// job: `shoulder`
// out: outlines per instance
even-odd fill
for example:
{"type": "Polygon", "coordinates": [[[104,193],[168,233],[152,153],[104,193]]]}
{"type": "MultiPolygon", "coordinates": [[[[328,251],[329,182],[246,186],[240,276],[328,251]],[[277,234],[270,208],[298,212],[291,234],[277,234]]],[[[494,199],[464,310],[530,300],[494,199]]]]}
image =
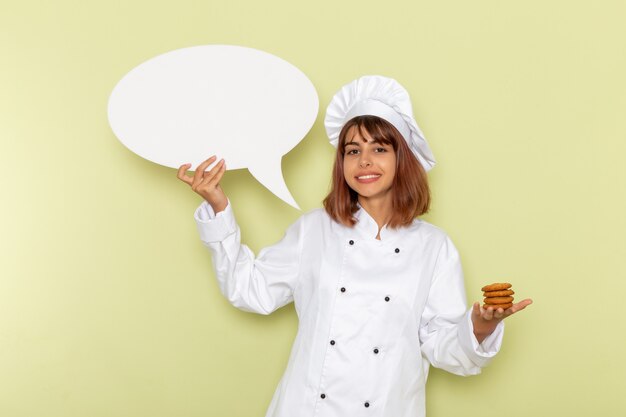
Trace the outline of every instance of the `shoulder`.
{"type": "Polygon", "coordinates": [[[319,208],[308,211],[299,217],[295,224],[299,224],[303,231],[308,234],[321,235],[328,236],[329,233],[342,233],[346,228],[346,226],[340,224],[333,220],[323,208],[319,208]]]}
{"type": "Polygon", "coordinates": [[[421,219],[416,219],[409,227],[411,239],[414,243],[435,256],[440,259],[455,258],[455,259],[459,257],[457,248],[445,230],[426,221],[421,219]]]}
{"type": "Polygon", "coordinates": [[[300,218],[300,220],[311,222],[316,222],[323,221],[330,218],[326,212],[323,208],[317,208],[309,211],[303,214],[300,218]]]}
{"type": "Polygon", "coordinates": [[[415,219],[412,224],[407,227],[409,233],[413,235],[418,236],[422,239],[427,240],[433,242],[439,242],[443,243],[444,241],[449,240],[448,234],[441,228],[426,221],[421,219],[415,219]]]}
{"type": "Polygon", "coordinates": [[[332,223],[335,223],[323,208],[317,208],[304,213],[297,221],[297,223],[301,223],[305,228],[311,228],[330,227],[332,223]]]}

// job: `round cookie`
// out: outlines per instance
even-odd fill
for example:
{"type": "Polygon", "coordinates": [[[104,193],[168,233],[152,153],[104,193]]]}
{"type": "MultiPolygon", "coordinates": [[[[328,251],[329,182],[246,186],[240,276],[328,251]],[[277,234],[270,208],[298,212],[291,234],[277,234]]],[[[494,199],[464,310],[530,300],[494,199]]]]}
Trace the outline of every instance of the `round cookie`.
{"type": "Polygon", "coordinates": [[[489,285],[488,285],[481,288],[482,292],[497,291],[509,289],[513,285],[509,283],[494,283],[489,285]]]}
{"type": "Polygon", "coordinates": [[[490,291],[484,292],[484,297],[502,297],[509,296],[514,294],[514,290],[502,290],[498,291],[490,291]]]}
{"type": "Polygon", "coordinates": [[[491,297],[489,298],[485,298],[484,300],[485,304],[493,305],[504,304],[512,303],[514,299],[514,297],[491,297]]]}
{"type": "Polygon", "coordinates": [[[499,304],[495,305],[487,304],[483,305],[483,309],[492,308],[494,312],[499,308],[503,308],[505,310],[513,306],[513,304],[512,303],[509,303],[505,304],[499,304]]]}

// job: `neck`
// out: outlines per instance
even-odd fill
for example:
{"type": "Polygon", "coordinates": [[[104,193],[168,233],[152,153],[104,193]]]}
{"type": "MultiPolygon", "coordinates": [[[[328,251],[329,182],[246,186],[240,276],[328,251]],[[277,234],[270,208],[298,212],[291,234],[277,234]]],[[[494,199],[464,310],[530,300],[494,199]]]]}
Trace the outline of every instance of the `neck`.
{"type": "Polygon", "coordinates": [[[376,239],[380,239],[380,231],[388,222],[391,217],[392,209],[391,198],[368,198],[359,196],[359,203],[376,222],[378,226],[378,231],[376,239]]]}

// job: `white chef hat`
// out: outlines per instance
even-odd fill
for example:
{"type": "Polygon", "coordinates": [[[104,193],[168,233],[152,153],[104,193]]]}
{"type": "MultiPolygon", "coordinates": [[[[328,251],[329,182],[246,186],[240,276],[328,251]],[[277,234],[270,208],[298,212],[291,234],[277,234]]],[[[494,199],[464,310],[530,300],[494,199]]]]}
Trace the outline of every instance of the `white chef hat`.
{"type": "Polygon", "coordinates": [[[422,132],[413,117],[411,101],[407,91],[395,80],[387,77],[375,75],[361,77],[342,87],[332,99],[327,109],[325,120],[325,125],[331,144],[337,147],[340,132],[345,124],[354,117],[364,115],[372,115],[380,117],[392,124],[403,136],[412,151],[427,172],[435,165],[435,159],[422,132]]]}

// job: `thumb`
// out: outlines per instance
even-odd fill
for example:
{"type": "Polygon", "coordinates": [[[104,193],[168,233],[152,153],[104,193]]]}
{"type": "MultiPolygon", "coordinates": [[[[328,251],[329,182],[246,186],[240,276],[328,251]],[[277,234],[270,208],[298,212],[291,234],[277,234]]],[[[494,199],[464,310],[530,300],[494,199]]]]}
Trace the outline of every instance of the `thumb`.
{"type": "Polygon", "coordinates": [[[481,313],[480,312],[480,305],[478,302],[474,302],[472,309],[472,315],[475,317],[479,317],[481,313]]]}

